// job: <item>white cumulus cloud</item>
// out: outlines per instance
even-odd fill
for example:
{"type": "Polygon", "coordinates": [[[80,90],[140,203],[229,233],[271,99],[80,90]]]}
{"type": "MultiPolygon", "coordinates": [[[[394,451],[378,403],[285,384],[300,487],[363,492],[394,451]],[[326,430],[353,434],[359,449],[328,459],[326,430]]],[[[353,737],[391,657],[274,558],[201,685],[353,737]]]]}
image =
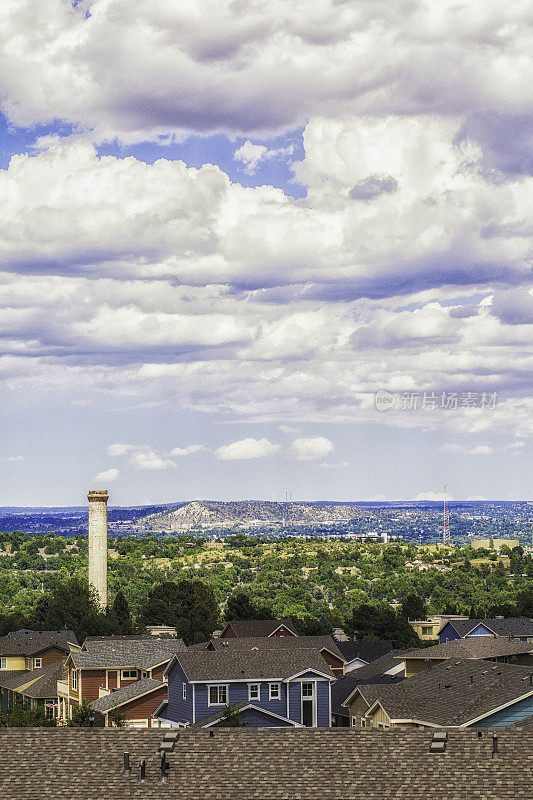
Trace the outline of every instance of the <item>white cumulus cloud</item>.
{"type": "Polygon", "coordinates": [[[216,457],[221,460],[240,460],[262,458],[274,455],[279,449],[279,445],[272,443],[266,438],[257,439],[251,438],[247,438],[222,446],[215,450],[216,457]]]}
{"type": "Polygon", "coordinates": [[[94,481],[100,481],[106,483],[115,481],[119,477],[120,473],[119,469],[115,468],[110,468],[99,473],[94,477],[94,481]]]}
{"type": "Polygon", "coordinates": [[[334,450],[334,445],[330,440],[322,436],[317,437],[301,438],[295,439],[291,445],[291,453],[296,460],[305,461],[310,461],[324,458],[334,450]]]}

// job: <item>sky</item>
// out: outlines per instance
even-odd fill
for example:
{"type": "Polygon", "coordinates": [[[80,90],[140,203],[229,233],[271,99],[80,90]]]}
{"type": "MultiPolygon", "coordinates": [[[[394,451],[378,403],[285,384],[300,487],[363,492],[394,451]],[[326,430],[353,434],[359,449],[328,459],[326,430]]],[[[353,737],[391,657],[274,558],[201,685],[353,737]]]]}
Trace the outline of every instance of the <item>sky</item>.
{"type": "Polygon", "coordinates": [[[439,499],[445,482],[452,499],[531,499],[533,411],[531,387],[533,300],[533,7],[529,1],[468,0],[182,0],[1,0],[0,16],[0,505],[80,505],[90,488],[108,488],[112,505],[129,505],[207,499],[375,500],[439,499]]]}

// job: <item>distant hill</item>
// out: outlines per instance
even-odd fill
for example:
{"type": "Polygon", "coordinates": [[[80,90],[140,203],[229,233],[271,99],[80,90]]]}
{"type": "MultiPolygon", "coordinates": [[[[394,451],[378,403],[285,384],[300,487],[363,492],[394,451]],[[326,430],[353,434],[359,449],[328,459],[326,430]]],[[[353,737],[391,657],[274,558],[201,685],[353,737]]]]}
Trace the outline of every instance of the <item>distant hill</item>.
{"type": "Polygon", "coordinates": [[[369,512],[350,504],[323,504],[288,502],[248,501],[221,502],[213,501],[193,501],[183,505],[146,516],[140,522],[146,530],[154,532],[173,532],[182,531],[197,527],[205,528],[242,526],[248,528],[259,527],[263,525],[315,525],[346,521],[370,516],[369,512]]]}

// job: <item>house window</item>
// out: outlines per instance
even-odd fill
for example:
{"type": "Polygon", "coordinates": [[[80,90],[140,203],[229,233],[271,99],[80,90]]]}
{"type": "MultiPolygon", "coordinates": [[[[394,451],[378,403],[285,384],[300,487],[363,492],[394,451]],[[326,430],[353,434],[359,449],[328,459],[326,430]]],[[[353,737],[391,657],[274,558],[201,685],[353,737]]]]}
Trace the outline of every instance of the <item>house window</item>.
{"type": "Polygon", "coordinates": [[[73,691],[77,691],[77,672],[74,668],[71,671],[71,686],[73,691]]]}
{"type": "Polygon", "coordinates": [[[7,658],[5,657],[1,657],[0,660],[0,669],[7,669],[7,658]]]}
{"type": "Polygon", "coordinates": [[[357,719],[354,715],[351,719],[351,725],[355,727],[357,724],[357,719]]]}
{"type": "Polygon", "coordinates": [[[433,631],[433,630],[432,626],[422,626],[422,635],[426,635],[431,636],[433,631]]]}
{"type": "Polygon", "coordinates": [[[302,698],[312,699],[314,696],[314,683],[310,682],[302,682],[302,698]]]}
{"type": "Polygon", "coordinates": [[[32,668],[32,659],[28,657],[27,656],[25,660],[26,666],[26,670],[31,670],[32,668]]]}
{"type": "Polygon", "coordinates": [[[182,683],[182,699],[185,700],[186,700],[187,696],[186,683],[182,683]]]}
{"type": "Polygon", "coordinates": [[[390,728],[390,725],[385,723],[382,723],[378,722],[377,724],[377,728],[385,729],[386,728],[390,728]]]}
{"type": "Polygon", "coordinates": [[[142,678],[146,678],[148,677],[148,673],[145,671],[143,671],[142,674],[142,678]]]}
{"type": "Polygon", "coordinates": [[[227,685],[210,685],[208,688],[209,695],[208,706],[216,705],[223,705],[227,704],[228,700],[228,689],[227,685]]]}
{"type": "Polygon", "coordinates": [[[269,699],[271,700],[275,700],[280,699],[281,692],[280,691],[280,684],[278,683],[273,683],[269,684],[269,699]]]}
{"type": "Polygon", "coordinates": [[[138,675],[138,674],[137,670],[122,670],[122,679],[137,679],[138,675]]]}
{"type": "Polygon", "coordinates": [[[256,683],[248,684],[248,700],[260,700],[260,685],[256,683]]]}
{"type": "Polygon", "coordinates": [[[42,668],[42,658],[34,658],[34,669],[38,669],[42,668]]]}

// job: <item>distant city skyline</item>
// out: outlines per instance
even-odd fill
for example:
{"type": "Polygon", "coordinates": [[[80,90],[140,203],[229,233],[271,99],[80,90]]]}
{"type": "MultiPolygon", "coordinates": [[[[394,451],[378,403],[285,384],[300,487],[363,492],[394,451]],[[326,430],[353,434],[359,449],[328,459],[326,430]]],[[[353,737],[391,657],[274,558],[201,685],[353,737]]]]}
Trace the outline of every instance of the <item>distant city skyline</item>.
{"type": "Polygon", "coordinates": [[[532,391],[533,19],[529,5],[489,3],[460,6],[450,2],[345,3],[339,0],[176,2],[125,4],[119,0],[44,0],[37,14],[32,0],[3,0],[0,16],[5,48],[0,75],[0,506],[82,505],[89,488],[108,488],[111,505],[145,505],[189,499],[272,499],[290,490],[294,500],[440,499],[444,482],[452,499],[528,499],[531,494],[533,413],[532,391]]]}

